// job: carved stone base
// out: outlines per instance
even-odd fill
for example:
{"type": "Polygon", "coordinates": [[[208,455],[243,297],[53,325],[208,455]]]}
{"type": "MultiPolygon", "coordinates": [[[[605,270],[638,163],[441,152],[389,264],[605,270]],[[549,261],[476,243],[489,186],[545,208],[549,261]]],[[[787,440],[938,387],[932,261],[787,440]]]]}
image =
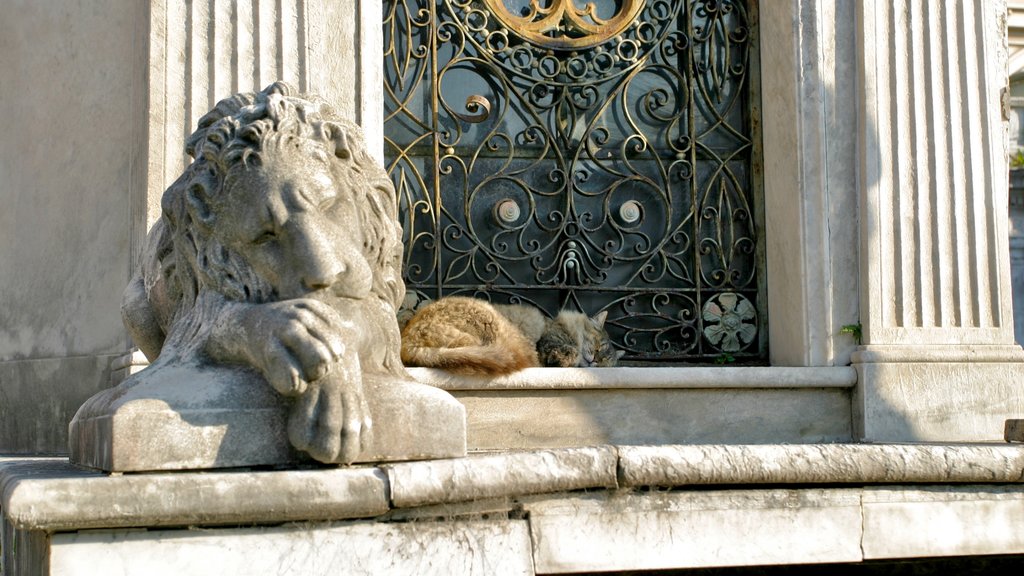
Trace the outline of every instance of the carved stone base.
{"type": "MultiPolygon", "coordinates": [[[[293,464],[311,460],[308,456],[293,449],[288,442],[286,425],[290,401],[279,396],[257,373],[233,367],[162,366],[159,370],[146,369],[118,386],[93,396],[79,410],[69,426],[70,459],[74,463],[113,472],[196,469],[293,464]]],[[[458,457],[466,454],[465,411],[462,405],[445,391],[409,381],[368,381],[363,383],[373,423],[373,439],[356,462],[379,462],[458,457]]]]}
{"type": "Polygon", "coordinates": [[[853,406],[855,440],[880,443],[903,442],[1003,442],[1006,419],[1024,416],[1024,357],[1019,346],[906,346],[867,346],[853,354],[853,365],[858,374],[853,406]]]}

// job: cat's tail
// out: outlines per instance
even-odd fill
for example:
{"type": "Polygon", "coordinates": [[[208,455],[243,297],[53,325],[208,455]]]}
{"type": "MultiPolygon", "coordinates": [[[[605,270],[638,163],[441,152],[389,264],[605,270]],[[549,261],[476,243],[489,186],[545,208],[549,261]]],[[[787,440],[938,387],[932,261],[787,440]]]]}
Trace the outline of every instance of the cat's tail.
{"type": "Polygon", "coordinates": [[[511,347],[506,347],[495,345],[479,345],[450,348],[403,346],[401,352],[403,363],[407,366],[415,366],[437,368],[464,375],[495,376],[511,373],[529,367],[539,366],[536,354],[523,353],[511,347]]]}

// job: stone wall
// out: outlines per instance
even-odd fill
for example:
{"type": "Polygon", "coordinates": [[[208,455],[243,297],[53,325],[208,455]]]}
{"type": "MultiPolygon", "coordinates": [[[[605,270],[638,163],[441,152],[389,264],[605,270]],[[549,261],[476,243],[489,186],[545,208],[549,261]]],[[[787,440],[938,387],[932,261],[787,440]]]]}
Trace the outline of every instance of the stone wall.
{"type": "Polygon", "coordinates": [[[4,105],[0,110],[0,195],[4,200],[0,215],[0,452],[55,452],[64,450],[64,425],[84,399],[108,384],[109,363],[129,348],[119,315],[119,296],[129,277],[130,254],[135,247],[136,206],[132,194],[145,189],[146,154],[147,6],[134,0],[98,0],[87,4],[22,2],[0,4],[0,100],[4,105]]]}

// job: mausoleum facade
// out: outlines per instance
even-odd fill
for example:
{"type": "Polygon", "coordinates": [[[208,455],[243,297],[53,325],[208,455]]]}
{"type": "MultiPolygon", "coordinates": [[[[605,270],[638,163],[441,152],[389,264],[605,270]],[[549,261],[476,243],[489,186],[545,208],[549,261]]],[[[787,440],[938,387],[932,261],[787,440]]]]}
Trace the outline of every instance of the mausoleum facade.
{"type": "Polygon", "coordinates": [[[167,565],[205,549],[221,550],[219,572],[251,562],[245,538],[260,542],[260,566],[299,557],[302,573],[322,573],[347,561],[363,570],[428,570],[482,573],[541,573],[860,561],[903,558],[1024,554],[1024,448],[1003,442],[1006,420],[1024,418],[1024,352],[1015,341],[1009,241],[1007,4],[1001,0],[730,0],[639,0],[601,4],[588,16],[573,2],[493,0],[150,0],[106,0],[85,5],[0,5],[0,115],[9,127],[0,141],[0,400],[0,468],[4,568],[73,573],[84,564],[116,570],[106,551],[167,565]],[[147,232],[161,218],[161,197],[190,162],[184,144],[201,116],[233,93],[260,90],[278,80],[319,95],[363,128],[367,149],[393,176],[406,230],[406,284],[415,299],[462,291],[535,299],[552,310],[568,305],[609,311],[610,332],[628,355],[619,368],[532,368],[493,380],[412,368],[413,378],[447,391],[465,407],[468,457],[382,465],[110,475],[67,464],[69,421],[84,401],[144,365],[121,321],[121,294],[142,261],[147,232]],[[550,246],[522,232],[532,217],[558,226],[532,228],[552,237],[550,246]],[[552,6],[566,13],[560,26],[530,28],[552,6]],[[421,66],[415,85],[431,98],[413,103],[408,72],[421,66]],[[442,258],[444,264],[416,277],[409,271],[442,258]],[[434,225],[425,243],[408,232],[434,225]],[[491,230],[469,248],[469,230],[491,230]],[[444,66],[459,88],[446,93],[444,66]]]}

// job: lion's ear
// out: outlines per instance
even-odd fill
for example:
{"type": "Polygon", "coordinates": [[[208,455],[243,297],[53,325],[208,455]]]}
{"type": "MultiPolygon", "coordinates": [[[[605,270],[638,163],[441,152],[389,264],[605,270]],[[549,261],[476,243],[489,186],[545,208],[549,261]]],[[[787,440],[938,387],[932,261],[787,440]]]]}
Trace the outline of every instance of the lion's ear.
{"type": "Polygon", "coordinates": [[[204,187],[198,184],[194,184],[188,187],[185,197],[187,209],[193,221],[200,225],[209,226],[213,225],[214,215],[210,205],[209,198],[204,187]]]}
{"type": "Polygon", "coordinates": [[[328,121],[323,123],[323,133],[328,142],[332,143],[334,154],[341,159],[348,159],[352,156],[348,135],[346,129],[338,123],[328,121]]]}

